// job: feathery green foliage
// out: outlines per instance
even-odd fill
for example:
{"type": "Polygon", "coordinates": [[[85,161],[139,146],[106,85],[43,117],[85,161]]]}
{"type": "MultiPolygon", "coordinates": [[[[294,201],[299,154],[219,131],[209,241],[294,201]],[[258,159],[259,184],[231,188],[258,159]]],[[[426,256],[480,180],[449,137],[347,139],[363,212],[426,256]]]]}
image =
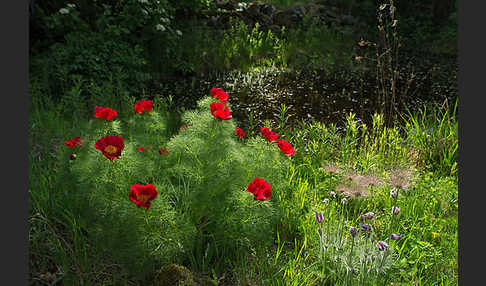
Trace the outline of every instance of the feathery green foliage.
{"type": "Polygon", "coordinates": [[[183,188],[187,188],[187,192],[178,192],[185,209],[190,214],[192,223],[197,226],[199,233],[203,252],[211,248],[213,260],[233,257],[240,251],[250,251],[258,240],[258,245],[272,242],[268,238],[272,236],[274,226],[279,216],[278,205],[274,203],[275,198],[283,197],[288,190],[285,180],[286,165],[278,148],[260,138],[253,138],[244,143],[236,137],[234,122],[216,119],[210,112],[209,106],[213,99],[205,98],[199,102],[197,110],[186,112],[182,119],[190,126],[169,141],[168,146],[170,151],[169,164],[173,167],[168,171],[173,182],[184,180],[183,188]],[[245,188],[256,177],[263,178],[270,183],[273,195],[271,201],[257,202],[245,188]]]}

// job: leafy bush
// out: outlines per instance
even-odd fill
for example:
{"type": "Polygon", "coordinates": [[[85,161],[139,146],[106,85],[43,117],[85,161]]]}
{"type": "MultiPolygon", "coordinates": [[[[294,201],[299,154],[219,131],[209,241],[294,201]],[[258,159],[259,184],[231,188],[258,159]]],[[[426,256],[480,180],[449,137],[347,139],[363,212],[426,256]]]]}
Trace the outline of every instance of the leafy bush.
{"type": "Polygon", "coordinates": [[[41,14],[42,20],[48,33],[57,36],[51,36],[50,42],[45,50],[32,50],[33,56],[31,62],[31,75],[41,77],[48,88],[50,94],[60,96],[72,83],[70,78],[74,75],[80,75],[89,80],[94,80],[97,84],[101,84],[113,77],[119,78],[124,84],[126,89],[133,93],[146,87],[146,83],[160,70],[163,60],[170,57],[177,39],[182,33],[174,27],[171,6],[165,1],[149,1],[125,0],[112,3],[96,4],[88,8],[84,2],[78,5],[70,4],[49,14],[41,14]]]}
{"type": "Polygon", "coordinates": [[[73,84],[72,75],[81,76],[85,79],[92,80],[99,84],[109,81],[111,77],[115,76],[119,80],[124,82],[124,86],[133,92],[144,87],[142,83],[151,77],[147,70],[148,66],[143,54],[144,52],[140,45],[133,48],[127,43],[113,38],[107,41],[104,35],[96,33],[73,32],[66,35],[66,43],[54,43],[43,57],[33,59],[32,66],[39,69],[45,85],[52,97],[62,96],[69,88],[73,84]]]}
{"type": "Polygon", "coordinates": [[[293,29],[288,31],[285,37],[284,54],[284,61],[289,66],[297,67],[301,69],[324,68],[328,69],[333,66],[342,66],[349,67],[352,63],[351,53],[353,50],[354,41],[352,35],[351,30],[342,28],[344,29],[339,30],[335,27],[329,27],[326,25],[318,23],[309,19],[305,19],[305,21],[301,27],[297,29],[293,29]]]}
{"type": "MultiPolygon", "coordinates": [[[[235,126],[232,121],[217,120],[209,113],[210,97],[198,102],[198,110],[187,112],[183,117],[183,122],[187,122],[188,127],[168,143],[170,152],[169,163],[173,167],[169,170],[174,182],[179,182],[178,200],[183,201],[186,209],[190,215],[192,223],[198,226],[200,243],[195,250],[195,255],[206,253],[205,259],[224,262],[223,258],[229,260],[240,251],[247,251],[254,248],[254,244],[258,241],[259,246],[271,244],[270,238],[280,213],[274,201],[285,194],[288,188],[285,181],[286,163],[277,147],[260,138],[252,138],[245,142],[237,141],[235,126]],[[260,203],[244,190],[255,177],[264,178],[271,186],[273,199],[260,203]]],[[[194,262],[197,269],[206,268],[196,256],[194,262]]]]}
{"type": "Polygon", "coordinates": [[[85,125],[80,147],[64,148],[60,155],[62,169],[67,170],[66,176],[73,177],[73,199],[81,203],[75,208],[90,239],[97,241],[96,248],[98,252],[124,265],[140,280],[146,280],[156,267],[169,262],[190,263],[195,270],[206,271],[209,266],[219,270],[242,252],[254,250],[256,242],[259,247],[272,244],[271,237],[281,215],[279,201],[288,195],[289,187],[285,178],[288,161],[276,145],[261,138],[237,139],[234,122],[215,118],[209,108],[214,98],[204,98],[198,104],[198,110],[185,112],[182,117],[185,127],[175,136],[167,138],[167,104],[156,101],[154,110],[140,114],[116,114],[113,119],[94,118],[85,125]],[[134,184],[152,184],[158,192],[149,209],[137,208],[129,199],[130,190],[134,184]],[[271,185],[271,200],[260,202],[245,190],[255,177],[262,178],[271,185]],[[101,139],[108,140],[106,136],[120,136],[125,144],[113,143],[94,149],[101,139]],[[107,157],[113,150],[120,151],[117,158],[107,157]]]}
{"type": "Polygon", "coordinates": [[[176,261],[181,263],[183,255],[191,243],[191,232],[194,236],[195,229],[180,216],[168,200],[167,189],[171,187],[166,183],[164,170],[160,155],[156,151],[158,144],[164,144],[167,140],[164,133],[165,125],[158,111],[153,111],[149,114],[135,114],[132,119],[126,122],[116,119],[110,121],[96,118],[90,121],[85,130],[83,145],[76,153],[76,160],[68,161],[67,149],[62,157],[67,159],[69,171],[76,180],[77,201],[81,202],[80,216],[86,227],[90,240],[97,241],[98,251],[129,267],[131,273],[139,279],[148,279],[161,264],[176,261]],[[159,193],[148,211],[138,208],[127,198],[132,184],[153,184],[159,193]],[[100,137],[122,135],[125,140],[123,152],[119,159],[108,160],[92,146],[100,137]],[[152,142],[155,152],[139,152],[138,147],[147,148],[146,142],[152,142]]]}
{"type": "Polygon", "coordinates": [[[208,74],[223,71],[229,71],[238,69],[243,70],[247,70],[251,67],[265,67],[275,65],[282,65],[282,55],[284,47],[283,41],[276,35],[271,30],[263,31],[258,23],[252,27],[247,25],[243,21],[230,18],[227,29],[219,30],[214,30],[205,25],[187,28],[184,33],[180,43],[181,48],[175,53],[174,67],[183,72],[191,74],[196,73],[208,74]]]}

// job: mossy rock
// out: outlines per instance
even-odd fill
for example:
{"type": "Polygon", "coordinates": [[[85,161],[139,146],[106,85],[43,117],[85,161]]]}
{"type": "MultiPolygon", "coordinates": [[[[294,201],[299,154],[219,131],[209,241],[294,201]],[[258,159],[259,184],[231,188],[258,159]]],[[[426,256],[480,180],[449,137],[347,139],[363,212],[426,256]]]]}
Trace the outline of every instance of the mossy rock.
{"type": "Polygon", "coordinates": [[[188,269],[186,267],[175,264],[169,264],[164,266],[158,271],[156,276],[155,285],[162,286],[213,286],[217,285],[217,284],[208,279],[202,278],[196,276],[188,269]]]}

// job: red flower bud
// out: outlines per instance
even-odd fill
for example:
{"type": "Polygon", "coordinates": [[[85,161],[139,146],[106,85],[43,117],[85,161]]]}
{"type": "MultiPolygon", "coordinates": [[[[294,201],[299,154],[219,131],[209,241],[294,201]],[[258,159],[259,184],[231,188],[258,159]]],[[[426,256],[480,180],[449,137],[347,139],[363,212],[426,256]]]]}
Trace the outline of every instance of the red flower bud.
{"type": "Polygon", "coordinates": [[[271,188],[270,184],[263,179],[259,178],[255,178],[248,186],[247,188],[247,192],[249,192],[253,194],[254,195],[254,199],[257,200],[263,201],[268,200],[271,196],[272,195],[271,188]]]}
{"type": "Polygon", "coordinates": [[[78,136],[77,137],[67,140],[69,141],[64,141],[64,145],[65,145],[71,148],[77,147],[81,146],[81,144],[84,139],[78,136]]]}
{"type": "Polygon", "coordinates": [[[141,113],[144,111],[150,112],[153,108],[153,102],[150,100],[141,100],[137,102],[136,102],[134,106],[134,108],[135,112],[140,114],[141,113]]]}
{"type": "Polygon", "coordinates": [[[94,110],[94,117],[96,118],[100,118],[108,120],[110,120],[116,116],[117,115],[117,111],[112,109],[108,107],[104,107],[96,106],[94,110]]]}
{"type": "Polygon", "coordinates": [[[240,127],[236,127],[235,130],[237,136],[241,139],[244,137],[245,133],[240,127]]]}
{"type": "Polygon", "coordinates": [[[214,98],[215,97],[223,103],[226,104],[229,97],[229,96],[223,89],[219,88],[212,88],[211,92],[214,98]]]}
{"type": "Polygon", "coordinates": [[[210,104],[211,114],[215,117],[219,119],[225,120],[229,120],[232,118],[231,113],[228,107],[224,104],[220,102],[213,102],[210,104]]]}
{"type": "Polygon", "coordinates": [[[276,140],[279,136],[277,133],[273,132],[267,127],[261,127],[260,130],[261,134],[270,142],[272,142],[276,140]]]}
{"type": "Polygon", "coordinates": [[[277,141],[278,147],[279,147],[281,151],[283,151],[286,156],[293,156],[295,153],[295,151],[290,143],[284,140],[278,139],[277,141]]]}

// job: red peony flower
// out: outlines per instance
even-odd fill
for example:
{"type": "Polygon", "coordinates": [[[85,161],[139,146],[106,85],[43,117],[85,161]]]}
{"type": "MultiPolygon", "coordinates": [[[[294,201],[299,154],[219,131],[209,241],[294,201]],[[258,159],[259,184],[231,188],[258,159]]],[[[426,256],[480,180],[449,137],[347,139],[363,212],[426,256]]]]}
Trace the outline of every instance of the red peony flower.
{"type": "Polygon", "coordinates": [[[129,199],[133,202],[139,207],[141,206],[146,208],[148,210],[150,207],[152,199],[153,200],[157,197],[158,193],[155,188],[152,184],[143,185],[137,184],[135,184],[130,187],[131,191],[129,194],[129,199]]]}
{"type": "Polygon", "coordinates": [[[260,130],[261,134],[270,142],[272,142],[276,140],[279,136],[277,133],[273,132],[267,127],[261,127],[260,130]]]}
{"type": "Polygon", "coordinates": [[[254,195],[254,199],[262,201],[268,200],[271,196],[272,195],[271,188],[270,184],[263,179],[259,178],[256,177],[248,186],[247,188],[247,192],[249,192],[253,194],[254,195]]]}
{"type": "Polygon", "coordinates": [[[240,127],[236,127],[235,130],[237,136],[241,139],[242,139],[245,134],[245,132],[243,132],[243,131],[240,127]]]}
{"type": "Polygon", "coordinates": [[[190,126],[187,124],[182,125],[180,126],[180,130],[184,130],[190,126]]]}
{"type": "Polygon", "coordinates": [[[270,129],[267,127],[262,127],[261,126],[260,131],[262,135],[263,136],[265,137],[271,133],[270,129]]]}
{"type": "Polygon", "coordinates": [[[81,146],[81,144],[84,139],[78,136],[77,137],[67,140],[69,141],[64,141],[64,145],[65,145],[71,148],[77,147],[81,146]]]}
{"type": "Polygon", "coordinates": [[[150,100],[141,100],[137,102],[136,102],[134,106],[134,109],[136,113],[142,113],[144,110],[149,112],[152,111],[153,107],[153,102],[150,100]]]}
{"type": "Polygon", "coordinates": [[[224,120],[230,120],[232,117],[229,109],[226,104],[224,104],[220,102],[214,102],[210,104],[211,114],[215,115],[213,116],[215,117],[224,120]]]}
{"type": "Polygon", "coordinates": [[[169,150],[167,149],[169,148],[160,146],[158,151],[160,155],[167,155],[169,150]]]}
{"type": "Polygon", "coordinates": [[[117,115],[117,111],[112,109],[108,107],[104,107],[96,106],[94,110],[94,117],[97,118],[102,118],[107,120],[111,120],[113,118],[117,115]]]}
{"type": "Polygon", "coordinates": [[[98,140],[95,144],[95,148],[101,151],[103,155],[109,159],[116,159],[120,157],[121,155],[121,151],[123,150],[124,146],[123,138],[119,136],[107,136],[99,139],[98,140]]]}
{"type": "Polygon", "coordinates": [[[142,147],[136,148],[141,152],[147,152],[151,151],[151,146],[149,145],[150,146],[146,148],[142,147]]]}
{"type": "Polygon", "coordinates": [[[214,98],[215,97],[223,103],[227,103],[229,96],[223,89],[219,88],[212,88],[211,92],[214,98]]]}
{"type": "Polygon", "coordinates": [[[277,142],[279,148],[284,152],[286,156],[290,156],[294,155],[295,151],[290,143],[284,140],[278,139],[277,142]]]}

